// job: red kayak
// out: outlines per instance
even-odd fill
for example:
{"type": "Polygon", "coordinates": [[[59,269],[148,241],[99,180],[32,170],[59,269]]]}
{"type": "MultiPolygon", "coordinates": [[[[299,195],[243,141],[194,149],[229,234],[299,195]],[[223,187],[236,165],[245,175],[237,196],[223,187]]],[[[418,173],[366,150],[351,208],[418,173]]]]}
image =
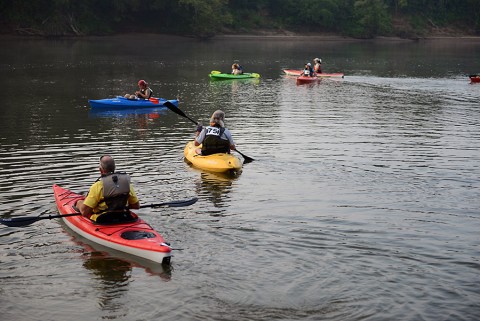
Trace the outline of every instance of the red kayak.
{"type": "MultiPolygon", "coordinates": [[[[158,263],[169,264],[171,257],[171,248],[169,244],[165,242],[162,236],[157,232],[147,223],[132,212],[133,218],[131,221],[117,224],[98,224],[87,218],[80,215],[66,216],[61,218],[70,229],[89,240],[104,246],[158,263]]],[[[86,197],[63,188],[55,184],[53,187],[56,203],[60,214],[79,214],[77,210],[73,207],[77,201],[86,197]]]]}
{"type": "MultiPolygon", "coordinates": [[[[344,74],[342,73],[316,73],[317,77],[326,78],[344,78],[344,74]]],[[[296,70],[287,69],[283,70],[286,75],[293,76],[299,76],[302,74],[302,70],[296,70]]]]}
{"type": "Polygon", "coordinates": [[[470,75],[469,77],[471,81],[471,83],[480,83],[480,75],[470,75]]]}
{"type": "Polygon", "coordinates": [[[297,76],[296,84],[299,85],[305,84],[314,83],[321,80],[321,79],[316,76],[312,77],[306,76],[299,76],[298,78],[297,76]]]}

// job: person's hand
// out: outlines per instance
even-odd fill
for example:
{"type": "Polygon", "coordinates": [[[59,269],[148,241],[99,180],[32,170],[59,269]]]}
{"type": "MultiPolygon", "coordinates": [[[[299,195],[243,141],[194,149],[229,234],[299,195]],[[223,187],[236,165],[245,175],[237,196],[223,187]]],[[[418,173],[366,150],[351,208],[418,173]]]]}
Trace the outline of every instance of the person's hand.
{"type": "Polygon", "coordinates": [[[199,122],[196,130],[197,132],[201,132],[203,128],[202,124],[200,123],[199,122]]]}

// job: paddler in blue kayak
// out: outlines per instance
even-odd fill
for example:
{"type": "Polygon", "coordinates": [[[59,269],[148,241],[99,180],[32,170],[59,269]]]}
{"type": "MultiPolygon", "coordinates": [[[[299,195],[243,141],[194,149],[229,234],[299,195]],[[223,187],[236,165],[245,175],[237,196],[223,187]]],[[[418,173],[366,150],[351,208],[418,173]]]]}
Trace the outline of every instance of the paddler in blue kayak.
{"type": "Polygon", "coordinates": [[[115,172],[115,161],[110,155],[105,155],[100,157],[99,169],[102,176],[90,187],[88,194],[84,200],[80,200],[75,204],[82,215],[98,223],[116,223],[130,221],[133,219],[130,213],[129,209],[140,209],[140,204],[132,185],[128,174],[121,172],[115,172]]]}
{"type": "MultiPolygon", "coordinates": [[[[194,143],[196,147],[202,144],[202,148],[197,150],[197,153],[204,156],[213,154],[218,153],[230,153],[230,150],[235,150],[235,145],[234,141],[230,132],[224,125],[225,114],[222,110],[218,110],[213,113],[211,117],[209,126],[205,127],[201,129],[200,134],[196,137],[194,143]]],[[[197,132],[198,132],[200,128],[197,128],[197,132]]]]}
{"type": "Polygon", "coordinates": [[[146,82],[145,80],[139,80],[138,83],[139,90],[134,93],[136,94],[133,95],[127,94],[123,97],[125,98],[130,99],[149,99],[153,95],[153,91],[152,90],[146,82]]]}
{"type": "Polygon", "coordinates": [[[314,71],[312,67],[311,63],[307,63],[306,65],[305,63],[305,67],[301,75],[301,76],[310,77],[314,77],[314,71]]]}

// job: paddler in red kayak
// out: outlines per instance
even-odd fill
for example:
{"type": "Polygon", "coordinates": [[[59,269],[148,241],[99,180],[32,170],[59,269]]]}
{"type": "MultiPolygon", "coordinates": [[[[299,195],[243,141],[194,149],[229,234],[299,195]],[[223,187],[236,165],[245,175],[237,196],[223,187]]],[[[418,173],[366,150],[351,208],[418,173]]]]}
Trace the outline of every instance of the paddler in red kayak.
{"type": "Polygon", "coordinates": [[[105,155],[100,158],[99,168],[101,176],[90,188],[88,195],[84,200],[79,200],[76,205],[82,215],[98,223],[113,223],[129,221],[133,219],[128,209],[140,209],[140,204],[132,185],[128,174],[121,172],[115,172],[115,161],[110,155],[105,155]]]}
{"type": "Polygon", "coordinates": [[[319,58],[315,58],[314,61],[314,68],[313,68],[315,73],[319,74],[322,73],[321,64],[322,64],[322,60],[319,58]]]}
{"type": "MultiPolygon", "coordinates": [[[[220,110],[216,110],[212,115],[210,121],[210,126],[201,129],[200,133],[195,139],[194,143],[196,147],[202,144],[202,148],[197,150],[197,153],[205,156],[217,153],[230,153],[230,150],[235,150],[235,145],[234,141],[230,132],[224,125],[225,113],[220,110]]],[[[197,133],[200,128],[197,127],[197,133]]]]}
{"type": "Polygon", "coordinates": [[[145,80],[139,80],[138,83],[139,90],[134,93],[136,94],[133,95],[127,94],[123,97],[125,98],[130,99],[149,99],[153,95],[153,91],[152,90],[146,82],[145,80]]]}
{"type": "Polygon", "coordinates": [[[314,71],[312,67],[311,63],[307,63],[306,65],[305,63],[305,67],[301,75],[302,76],[309,77],[313,77],[315,76],[314,71]]]}

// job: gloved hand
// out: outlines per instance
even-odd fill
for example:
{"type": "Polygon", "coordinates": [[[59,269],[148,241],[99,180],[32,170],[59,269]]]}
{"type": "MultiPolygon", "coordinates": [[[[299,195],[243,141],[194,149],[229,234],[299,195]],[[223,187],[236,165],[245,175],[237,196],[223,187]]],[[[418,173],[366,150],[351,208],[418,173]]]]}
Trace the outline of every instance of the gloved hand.
{"type": "Polygon", "coordinates": [[[196,131],[199,132],[201,132],[203,128],[202,124],[200,123],[198,123],[196,131]]]}

